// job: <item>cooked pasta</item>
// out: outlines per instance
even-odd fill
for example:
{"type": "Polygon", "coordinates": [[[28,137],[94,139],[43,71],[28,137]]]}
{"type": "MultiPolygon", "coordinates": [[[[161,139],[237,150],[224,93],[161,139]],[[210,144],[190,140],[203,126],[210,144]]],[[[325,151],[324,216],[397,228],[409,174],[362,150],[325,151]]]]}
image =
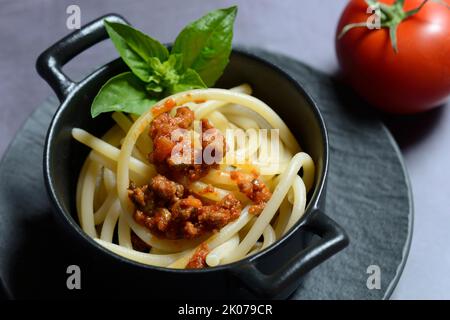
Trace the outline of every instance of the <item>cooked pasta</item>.
{"type": "Polygon", "coordinates": [[[72,129],[73,138],[92,149],[80,171],[76,192],[76,201],[79,223],[83,230],[105,248],[117,254],[140,263],[171,268],[195,268],[212,267],[236,261],[266,249],[279,239],[301,219],[307,204],[307,194],[314,184],[315,168],[312,158],[301,149],[293,135],[281,118],[265,103],[251,95],[251,87],[246,84],[230,89],[200,89],[179,93],[164,99],[140,116],[130,115],[117,112],[112,114],[115,125],[100,139],[79,128],[72,129]]]}

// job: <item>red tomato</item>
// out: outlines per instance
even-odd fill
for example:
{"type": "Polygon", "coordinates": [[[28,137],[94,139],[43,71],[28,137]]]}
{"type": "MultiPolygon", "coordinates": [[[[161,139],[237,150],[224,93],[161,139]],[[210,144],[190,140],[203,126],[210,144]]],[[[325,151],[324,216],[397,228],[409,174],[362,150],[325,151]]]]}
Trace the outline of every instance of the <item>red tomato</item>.
{"type": "MultiPolygon", "coordinates": [[[[340,38],[336,37],[336,48],[337,56],[345,78],[355,90],[359,94],[376,107],[390,113],[414,113],[430,109],[443,103],[450,93],[450,10],[444,5],[428,1],[418,13],[402,21],[398,27],[397,33],[398,53],[394,52],[389,36],[389,29],[385,28],[380,29],[354,28],[340,38]]],[[[338,24],[337,35],[346,24],[366,21],[370,15],[367,11],[367,3],[363,0],[351,0],[345,9],[338,24]]],[[[406,0],[404,9],[409,10],[418,7],[423,0],[406,0]]],[[[392,4],[395,0],[382,0],[383,3],[392,4]]],[[[443,0],[449,4],[450,0],[443,0]]]]}

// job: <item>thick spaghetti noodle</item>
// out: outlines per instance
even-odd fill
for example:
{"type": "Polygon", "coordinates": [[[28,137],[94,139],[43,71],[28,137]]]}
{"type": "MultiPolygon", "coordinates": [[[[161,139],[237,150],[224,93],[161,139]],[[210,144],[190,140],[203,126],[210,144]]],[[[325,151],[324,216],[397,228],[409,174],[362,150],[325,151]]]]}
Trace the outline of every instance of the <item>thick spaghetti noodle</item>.
{"type": "Polygon", "coordinates": [[[306,196],[314,182],[314,164],[310,156],[302,151],[288,127],[270,107],[251,95],[251,86],[242,85],[231,89],[202,89],[179,93],[163,100],[139,117],[116,113],[112,117],[116,123],[100,140],[82,129],[74,128],[72,134],[74,138],[92,149],[81,170],[78,181],[76,200],[79,222],[83,230],[105,248],[130,259],[145,264],[174,268],[187,268],[211,267],[236,261],[263,250],[279,239],[302,218],[306,205],[306,196]],[[179,144],[193,152],[188,163],[174,163],[173,153],[179,144]],[[213,145],[216,162],[209,165],[204,158],[198,163],[196,151],[204,151],[213,145]],[[181,138],[168,138],[175,127],[184,129],[188,135],[181,138]],[[203,131],[195,131],[196,120],[201,121],[203,131]],[[217,143],[221,138],[226,144],[217,150],[217,143]],[[212,129],[214,137],[206,134],[212,129]],[[200,148],[194,144],[199,140],[200,148]]]}

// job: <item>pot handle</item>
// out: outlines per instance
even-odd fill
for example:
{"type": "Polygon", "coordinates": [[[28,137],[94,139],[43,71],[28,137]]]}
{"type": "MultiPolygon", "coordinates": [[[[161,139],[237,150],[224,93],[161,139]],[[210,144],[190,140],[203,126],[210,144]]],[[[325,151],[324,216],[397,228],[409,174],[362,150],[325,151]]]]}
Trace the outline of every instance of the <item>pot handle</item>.
{"type": "Polygon", "coordinates": [[[304,231],[310,231],[321,238],[321,239],[302,250],[290,259],[274,273],[270,274],[265,274],[258,270],[257,266],[251,263],[233,270],[234,275],[243,283],[245,287],[255,294],[257,297],[266,299],[280,296],[280,293],[286,292],[288,288],[298,283],[298,279],[315,267],[347,246],[349,242],[349,238],[343,229],[334,221],[318,209],[311,217],[304,226],[304,231]]]}
{"type": "Polygon", "coordinates": [[[43,52],[38,58],[36,64],[36,69],[39,74],[52,88],[61,102],[69,95],[77,83],[68,77],[62,70],[63,65],[82,52],[92,46],[100,42],[108,37],[103,21],[105,19],[112,22],[116,22],[129,24],[124,18],[116,14],[107,14],[85,25],[62,39],[43,52]]]}

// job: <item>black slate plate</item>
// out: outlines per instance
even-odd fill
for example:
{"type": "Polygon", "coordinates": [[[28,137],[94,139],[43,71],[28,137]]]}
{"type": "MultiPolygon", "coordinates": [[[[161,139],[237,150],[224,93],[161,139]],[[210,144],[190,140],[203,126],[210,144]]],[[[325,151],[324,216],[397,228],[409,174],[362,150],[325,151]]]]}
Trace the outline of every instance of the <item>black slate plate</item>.
{"type": "MultiPolygon", "coordinates": [[[[406,260],[412,235],[413,211],[411,193],[407,175],[398,149],[391,135],[378,118],[349,92],[330,77],[287,57],[253,49],[251,51],[275,63],[305,85],[317,102],[324,116],[330,139],[331,154],[326,212],[345,228],[351,239],[350,246],[312,271],[292,297],[294,299],[379,299],[388,298],[397,283],[406,260]],[[372,265],[379,266],[381,273],[381,288],[369,290],[366,285],[367,268],[372,265]]],[[[44,137],[52,115],[58,104],[55,98],[49,98],[31,115],[10,146],[0,165],[0,276],[10,295],[17,298],[70,297],[88,296],[94,282],[87,281],[88,285],[79,291],[69,291],[66,287],[66,266],[73,264],[80,265],[82,270],[90,270],[87,279],[95,278],[95,258],[85,256],[70,246],[54,224],[42,177],[42,153],[44,137]]]]}

